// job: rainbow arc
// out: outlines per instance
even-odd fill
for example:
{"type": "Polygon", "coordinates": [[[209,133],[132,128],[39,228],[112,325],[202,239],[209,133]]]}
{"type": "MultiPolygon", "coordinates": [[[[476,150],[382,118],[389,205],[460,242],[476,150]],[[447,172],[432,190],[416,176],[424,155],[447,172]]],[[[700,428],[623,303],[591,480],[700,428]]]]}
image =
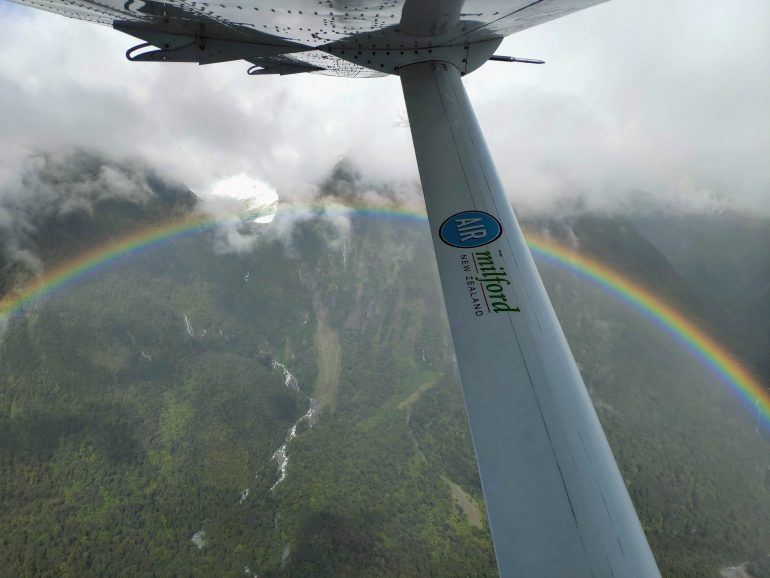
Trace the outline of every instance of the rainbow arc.
{"type": "MultiPolygon", "coordinates": [[[[638,311],[679,342],[749,407],[757,411],[764,426],[770,427],[770,393],[740,359],[695,322],[656,295],[648,288],[595,259],[546,237],[530,232],[525,235],[535,258],[553,264],[576,274],[638,311]]],[[[206,216],[194,216],[152,227],[98,247],[53,269],[21,290],[0,299],[0,317],[7,317],[21,312],[39,298],[60,290],[84,276],[121,258],[177,238],[214,228],[223,221],[206,216]]],[[[356,218],[385,218],[422,223],[428,221],[425,213],[419,210],[391,207],[336,205],[281,206],[280,213],[298,213],[302,215],[324,214],[332,216],[345,215],[356,218]]]]}

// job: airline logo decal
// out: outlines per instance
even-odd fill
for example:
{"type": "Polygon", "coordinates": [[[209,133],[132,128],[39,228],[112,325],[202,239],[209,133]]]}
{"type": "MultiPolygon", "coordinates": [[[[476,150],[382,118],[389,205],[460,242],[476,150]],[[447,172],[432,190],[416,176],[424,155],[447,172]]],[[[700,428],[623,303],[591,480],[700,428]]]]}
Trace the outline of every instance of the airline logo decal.
{"type": "Polygon", "coordinates": [[[508,313],[519,312],[520,308],[510,303],[508,294],[512,284],[505,269],[502,265],[502,253],[488,250],[477,250],[469,253],[460,255],[460,266],[463,272],[466,287],[474,315],[478,317],[493,313],[508,313]]]}
{"type": "Polygon", "coordinates": [[[468,249],[484,246],[499,238],[502,233],[502,227],[499,221],[493,216],[485,212],[472,210],[458,213],[446,219],[439,229],[439,236],[444,243],[454,247],[468,249]]]}
{"type": "Polygon", "coordinates": [[[483,317],[490,314],[513,313],[521,311],[518,306],[511,302],[512,285],[505,267],[502,251],[483,247],[498,239],[502,233],[502,226],[494,216],[482,211],[471,210],[458,213],[445,220],[439,229],[439,235],[442,241],[450,246],[469,250],[459,253],[459,263],[472,312],[477,317],[483,317]]]}

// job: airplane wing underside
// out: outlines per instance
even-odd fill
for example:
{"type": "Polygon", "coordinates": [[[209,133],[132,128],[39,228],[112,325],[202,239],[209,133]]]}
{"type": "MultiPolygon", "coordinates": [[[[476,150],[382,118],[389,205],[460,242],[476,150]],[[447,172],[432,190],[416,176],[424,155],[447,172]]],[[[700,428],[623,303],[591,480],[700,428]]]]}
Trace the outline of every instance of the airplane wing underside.
{"type": "Polygon", "coordinates": [[[243,60],[250,64],[249,75],[319,73],[348,77],[367,77],[397,73],[401,78],[429,219],[499,569],[502,576],[656,577],[659,573],[617,466],[493,163],[460,78],[485,63],[507,35],[590,6],[603,0],[167,0],[14,0],[22,4],[110,26],[142,41],[125,54],[131,61],[209,63],[243,60]]]}
{"type": "Polygon", "coordinates": [[[314,72],[347,77],[371,77],[395,72],[394,62],[406,54],[413,56],[412,61],[426,61],[432,49],[488,43],[495,46],[505,36],[599,3],[606,0],[295,0],[278,2],[274,0],[213,0],[208,2],[188,0],[12,0],[19,3],[69,17],[110,26],[137,37],[158,49],[155,54],[145,53],[137,60],[210,63],[232,60],[247,60],[268,74],[290,74],[300,72],[314,72]]]}

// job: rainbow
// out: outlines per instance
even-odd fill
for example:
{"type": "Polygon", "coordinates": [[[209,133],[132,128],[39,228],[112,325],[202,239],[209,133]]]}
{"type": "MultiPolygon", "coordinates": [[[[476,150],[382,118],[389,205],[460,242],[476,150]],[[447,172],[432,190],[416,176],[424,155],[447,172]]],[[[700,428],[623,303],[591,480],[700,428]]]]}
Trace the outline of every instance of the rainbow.
{"type": "MultiPolygon", "coordinates": [[[[51,294],[117,260],[151,249],[172,239],[188,236],[225,225],[243,223],[245,218],[252,219],[273,213],[268,209],[263,212],[253,211],[243,214],[229,214],[217,216],[198,214],[174,219],[133,233],[116,240],[108,242],[82,254],[73,260],[58,265],[39,278],[20,289],[0,298],[0,318],[7,317],[19,312],[40,298],[51,294]]],[[[392,207],[380,208],[368,205],[357,206],[325,203],[317,205],[286,205],[281,208],[281,216],[311,217],[314,215],[392,218],[423,223],[428,218],[423,211],[392,207]]]]}
{"type": "MultiPolygon", "coordinates": [[[[544,236],[528,232],[525,237],[536,259],[559,266],[593,283],[606,292],[640,312],[664,331],[671,335],[713,373],[748,406],[757,412],[762,424],[770,427],[770,393],[746,367],[725,347],[720,344],[703,329],[638,282],[632,280],[598,261],[544,236]]],[[[179,219],[146,229],[101,246],[55,268],[22,289],[0,299],[0,318],[5,318],[21,312],[38,299],[61,289],[115,261],[149,249],[169,240],[197,233],[220,225],[228,220],[240,221],[240,217],[213,218],[201,215],[179,219]]],[[[295,213],[301,216],[323,215],[331,216],[342,215],[367,218],[389,218],[422,223],[428,219],[421,209],[326,204],[313,206],[289,206],[281,208],[280,215],[295,213]]]]}
{"type": "Polygon", "coordinates": [[[124,258],[162,243],[167,240],[209,228],[214,224],[210,217],[195,216],[197,217],[180,219],[135,232],[116,241],[112,241],[84,253],[73,260],[60,264],[20,290],[11,292],[0,299],[0,317],[7,317],[24,310],[25,306],[33,304],[37,299],[51,294],[117,260],[124,258]]]}
{"type": "Polygon", "coordinates": [[[678,341],[735,393],[748,406],[758,412],[758,416],[765,426],[770,426],[770,393],[748,369],[725,347],[720,344],[704,330],[641,284],[619,273],[600,261],[579,253],[572,249],[545,237],[530,232],[525,235],[529,246],[536,259],[554,264],[575,273],[579,276],[592,282],[608,293],[633,307],[678,341]]]}

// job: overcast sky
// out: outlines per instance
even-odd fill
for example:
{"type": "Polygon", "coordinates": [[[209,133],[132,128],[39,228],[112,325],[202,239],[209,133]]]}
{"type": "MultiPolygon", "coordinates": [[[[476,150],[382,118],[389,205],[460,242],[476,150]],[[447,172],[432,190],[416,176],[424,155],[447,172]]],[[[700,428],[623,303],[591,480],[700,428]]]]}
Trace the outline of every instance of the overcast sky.
{"type": "MultiPolygon", "coordinates": [[[[548,208],[568,197],[598,208],[622,207],[632,192],[645,191],[651,203],[698,209],[727,205],[770,213],[770,11],[766,0],[707,2],[700,0],[615,0],[507,38],[497,53],[548,60],[545,66],[491,63],[466,78],[466,84],[511,199],[522,207],[548,208]]],[[[19,163],[30,150],[77,146],[100,150],[115,157],[142,156],[187,184],[198,194],[207,194],[224,180],[243,174],[286,197],[305,194],[343,157],[351,159],[370,180],[411,182],[418,176],[398,78],[342,79],[311,75],[247,77],[245,62],[206,66],[126,62],[124,51],[138,41],[107,28],[29,9],[0,0],[0,188],[18,175],[19,163]]]]}

